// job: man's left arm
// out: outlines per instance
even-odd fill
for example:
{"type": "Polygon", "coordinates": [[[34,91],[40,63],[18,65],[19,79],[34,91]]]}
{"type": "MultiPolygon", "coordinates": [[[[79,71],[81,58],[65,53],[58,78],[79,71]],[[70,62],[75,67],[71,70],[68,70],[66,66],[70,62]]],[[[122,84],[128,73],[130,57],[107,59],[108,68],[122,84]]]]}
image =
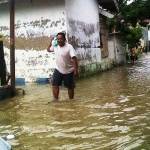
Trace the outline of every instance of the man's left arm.
{"type": "Polygon", "coordinates": [[[73,56],[72,59],[74,70],[74,76],[78,76],[78,61],[76,56],[73,56]]]}

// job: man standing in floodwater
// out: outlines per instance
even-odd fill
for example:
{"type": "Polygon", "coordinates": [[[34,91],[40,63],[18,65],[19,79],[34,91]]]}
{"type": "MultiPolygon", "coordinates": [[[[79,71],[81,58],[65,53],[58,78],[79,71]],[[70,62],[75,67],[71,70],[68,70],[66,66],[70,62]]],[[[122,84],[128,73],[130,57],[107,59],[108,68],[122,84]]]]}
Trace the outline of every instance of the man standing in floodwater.
{"type": "Polygon", "coordinates": [[[52,81],[52,89],[54,100],[54,101],[58,101],[59,95],[59,86],[63,85],[62,84],[62,81],[64,81],[64,85],[68,90],[68,95],[70,99],[73,99],[74,97],[74,91],[75,85],[74,76],[77,76],[78,74],[78,64],[77,60],[76,53],[72,45],[68,43],[67,43],[65,35],[65,33],[61,32],[59,32],[56,37],[58,45],[53,46],[52,41],[55,39],[52,37],[50,37],[50,43],[47,49],[48,52],[55,52],[56,58],[56,67],[53,74],[52,81]]]}

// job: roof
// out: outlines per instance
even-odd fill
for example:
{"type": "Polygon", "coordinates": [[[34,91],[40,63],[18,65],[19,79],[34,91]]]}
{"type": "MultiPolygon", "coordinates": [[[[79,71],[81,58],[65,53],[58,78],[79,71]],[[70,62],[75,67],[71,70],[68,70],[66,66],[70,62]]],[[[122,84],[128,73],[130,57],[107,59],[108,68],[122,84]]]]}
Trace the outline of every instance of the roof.
{"type": "Polygon", "coordinates": [[[99,7],[99,13],[104,16],[108,18],[113,18],[115,16],[113,14],[107,11],[106,11],[103,9],[99,7]]]}
{"type": "Polygon", "coordinates": [[[0,0],[0,4],[7,3],[8,3],[8,0],[0,0]]]}
{"type": "Polygon", "coordinates": [[[118,5],[118,1],[116,0],[98,0],[99,5],[104,9],[105,9],[111,12],[118,12],[119,10],[118,5]]]}
{"type": "MultiPolygon", "coordinates": [[[[104,9],[105,9],[111,12],[118,12],[119,11],[118,4],[118,0],[98,0],[99,5],[104,9]]],[[[9,0],[0,0],[0,4],[8,3],[9,0]]],[[[31,1],[33,0],[29,0],[31,1]]]]}

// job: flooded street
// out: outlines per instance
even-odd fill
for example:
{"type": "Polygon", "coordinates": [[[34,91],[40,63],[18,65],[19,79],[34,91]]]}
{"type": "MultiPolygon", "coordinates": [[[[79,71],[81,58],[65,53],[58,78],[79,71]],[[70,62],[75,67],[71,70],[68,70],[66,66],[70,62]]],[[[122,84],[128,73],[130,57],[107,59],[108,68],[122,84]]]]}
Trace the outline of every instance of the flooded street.
{"type": "Polygon", "coordinates": [[[67,99],[67,90],[62,88],[60,92],[60,103],[55,103],[49,102],[52,100],[51,87],[48,85],[30,85],[25,87],[26,95],[16,97],[0,102],[0,136],[4,136],[10,134],[14,134],[15,138],[10,141],[14,150],[132,150],[130,149],[139,150],[150,150],[150,53],[142,56],[134,66],[128,65],[111,70],[89,78],[77,81],[75,93],[75,99],[71,101],[67,99]]]}

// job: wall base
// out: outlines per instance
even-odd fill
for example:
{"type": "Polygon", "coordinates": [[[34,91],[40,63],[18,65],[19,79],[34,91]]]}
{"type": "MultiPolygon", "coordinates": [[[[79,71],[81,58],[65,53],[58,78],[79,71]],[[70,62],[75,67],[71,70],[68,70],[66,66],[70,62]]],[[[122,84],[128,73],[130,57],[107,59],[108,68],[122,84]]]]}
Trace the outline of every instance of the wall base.
{"type": "Polygon", "coordinates": [[[116,66],[115,62],[114,61],[114,60],[107,58],[105,59],[103,59],[102,62],[98,62],[85,65],[86,64],[79,66],[79,78],[83,78],[89,76],[90,76],[97,73],[108,70],[116,66]]]}

